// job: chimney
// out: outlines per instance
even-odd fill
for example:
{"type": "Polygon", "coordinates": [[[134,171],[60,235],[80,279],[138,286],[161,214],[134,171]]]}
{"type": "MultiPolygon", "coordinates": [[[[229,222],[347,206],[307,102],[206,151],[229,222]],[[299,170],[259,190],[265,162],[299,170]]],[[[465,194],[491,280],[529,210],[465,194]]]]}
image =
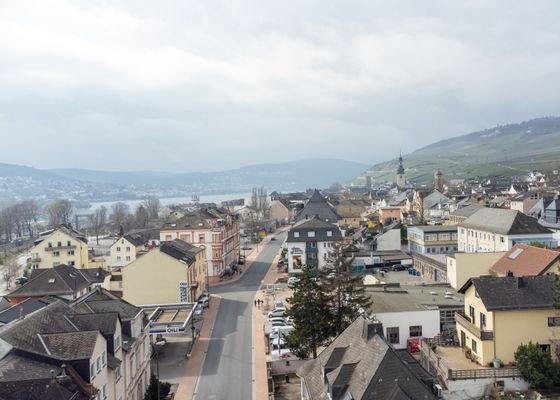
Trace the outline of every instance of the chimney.
{"type": "Polygon", "coordinates": [[[505,276],[509,277],[513,277],[514,275],[512,271],[510,270],[508,270],[507,273],[507,275],[505,276]]]}

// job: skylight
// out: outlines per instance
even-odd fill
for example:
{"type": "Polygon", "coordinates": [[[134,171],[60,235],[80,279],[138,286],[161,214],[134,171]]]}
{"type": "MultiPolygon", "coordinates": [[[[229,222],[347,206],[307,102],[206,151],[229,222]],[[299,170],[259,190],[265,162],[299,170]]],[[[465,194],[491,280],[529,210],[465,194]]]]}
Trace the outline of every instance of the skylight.
{"type": "Polygon", "coordinates": [[[515,249],[508,257],[508,258],[513,260],[517,258],[524,250],[525,249],[517,248],[519,249],[515,249]]]}
{"type": "Polygon", "coordinates": [[[49,284],[51,284],[55,282],[55,278],[50,278],[48,281],[49,284]]]}

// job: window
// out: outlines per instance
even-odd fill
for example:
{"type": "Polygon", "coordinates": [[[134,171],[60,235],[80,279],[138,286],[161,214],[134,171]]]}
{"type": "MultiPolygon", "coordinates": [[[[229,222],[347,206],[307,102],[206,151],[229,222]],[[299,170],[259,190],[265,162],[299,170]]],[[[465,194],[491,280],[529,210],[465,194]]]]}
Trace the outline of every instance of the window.
{"type": "Polygon", "coordinates": [[[121,337],[120,335],[115,338],[114,339],[114,352],[116,353],[119,348],[120,348],[121,344],[121,337]]]}
{"type": "Polygon", "coordinates": [[[480,322],[481,328],[485,328],[486,326],[486,315],[484,313],[480,312],[480,322]]]}
{"type": "Polygon", "coordinates": [[[332,237],[332,231],[328,230],[330,231],[327,231],[327,237],[332,237]]]}
{"type": "Polygon", "coordinates": [[[105,383],[102,387],[102,392],[101,390],[102,395],[102,399],[105,400],[107,398],[106,389],[106,385],[105,383]]]}
{"type": "Polygon", "coordinates": [[[475,353],[477,353],[477,343],[473,338],[472,340],[472,351],[475,353]]]}
{"type": "Polygon", "coordinates": [[[399,344],[399,327],[389,327],[386,329],[386,333],[389,343],[394,344],[399,344]]]}
{"type": "Polygon", "coordinates": [[[505,238],[502,236],[500,236],[500,242],[503,243],[505,242],[505,238]]]}
{"type": "Polygon", "coordinates": [[[115,382],[118,382],[120,380],[121,376],[120,365],[115,368],[115,382]]]}
{"type": "Polygon", "coordinates": [[[116,251],[119,252],[121,251],[121,247],[116,247],[116,251]]]}
{"type": "Polygon", "coordinates": [[[476,319],[475,316],[475,311],[474,307],[470,306],[469,307],[469,315],[471,319],[471,323],[475,324],[476,319]]]}
{"type": "Polygon", "coordinates": [[[101,370],[101,356],[98,356],[97,360],[96,358],[96,371],[98,374],[101,370]]]}
{"type": "Polygon", "coordinates": [[[171,241],[172,239],[172,235],[166,235],[165,237],[165,241],[171,241]]]}
{"type": "Polygon", "coordinates": [[[67,254],[69,255],[67,256],[73,256],[75,255],[75,251],[73,250],[68,250],[67,254]]]}
{"type": "Polygon", "coordinates": [[[548,326],[551,327],[560,326],[560,317],[548,317],[548,326]]]}
{"type": "Polygon", "coordinates": [[[308,237],[315,237],[315,232],[313,231],[309,231],[308,233],[308,237]]]}
{"type": "Polygon", "coordinates": [[[67,245],[68,247],[72,246],[72,245],[71,241],[67,241],[67,245]]]}
{"type": "Polygon", "coordinates": [[[299,232],[294,232],[294,238],[299,238],[299,232]]]}
{"type": "Polygon", "coordinates": [[[117,261],[121,261],[121,256],[118,256],[116,257],[117,261]]]}
{"type": "Polygon", "coordinates": [[[199,243],[205,243],[205,234],[199,234],[199,243]]]}
{"type": "Polygon", "coordinates": [[[184,241],[187,242],[187,235],[185,234],[181,234],[179,238],[184,241]]]}
{"type": "Polygon", "coordinates": [[[126,249],[127,252],[130,252],[131,251],[131,247],[129,246],[127,246],[126,249]]]}
{"type": "Polygon", "coordinates": [[[52,248],[52,243],[50,242],[48,242],[48,248],[52,248]]]}
{"type": "Polygon", "coordinates": [[[93,380],[93,379],[96,375],[95,362],[93,362],[90,366],[90,372],[91,380],[93,380]]]}
{"type": "Polygon", "coordinates": [[[106,365],[106,351],[103,351],[102,356],[102,367],[105,367],[106,365]]]}
{"type": "Polygon", "coordinates": [[[60,256],[60,252],[58,251],[54,251],[53,253],[53,257],[58,257],[60,256]]]}
{"type": "Polygon", "coordinates": [[[416,325],[418,326],[410,326],[409,329],[409,336],[412,337],[418,337],[422,336],[422,326],[420,325],[416,325]]]}
{"type": "Polygon", "coordinates": [[[131,261],[131,256],[126,256],[126,261],[131,261]]]}
{"type": "Polygon", "coordinates": [[[70,266],[75,266],[75,261],[71,261],[67,264],[70,266]]]}
{"type": "Polygon", "coordinates": [[[59,246],[57,247],[62,247],[62,242],[60,241],[58,241],[57,245],[59,246]]]}

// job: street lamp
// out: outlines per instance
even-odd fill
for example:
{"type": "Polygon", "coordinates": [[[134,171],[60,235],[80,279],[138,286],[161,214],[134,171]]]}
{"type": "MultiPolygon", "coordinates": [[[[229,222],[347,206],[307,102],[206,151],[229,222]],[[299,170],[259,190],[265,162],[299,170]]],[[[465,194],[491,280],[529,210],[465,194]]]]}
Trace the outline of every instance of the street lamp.
{"type": "Polygon", "coordinates": [[[203,251],[204,256],[204,260],[206,269],[206,282],[205,286],[206,286],[205,290],[206,294],[208,297],[208,307],[209,309],[210,301],[210,294],[209,275],[208,264],[208,260],[206,257],[206,246],[202,245],[200,247],[203,251]]]}
{"type": "Polygon", "coordinates": [[[160,397],[160,384],[159,363],[159,347],[166,343],[164,342],[166,341],[160,340],[154,343],[151,343],[152,349],[156,356],[156,384],[157,396],[157,400],[161,400],[160,397]]]}

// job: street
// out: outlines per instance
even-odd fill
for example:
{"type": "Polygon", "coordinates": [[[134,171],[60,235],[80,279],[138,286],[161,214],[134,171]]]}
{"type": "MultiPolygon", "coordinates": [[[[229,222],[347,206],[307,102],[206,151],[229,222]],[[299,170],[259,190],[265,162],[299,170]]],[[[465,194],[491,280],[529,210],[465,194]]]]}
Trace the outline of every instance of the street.
{"type": "Polygon", "coordinates": [[[220,295],[222,299],[220,303],[208,349],[196,390],[195,398],[201,400],[223,399],[238,400],[247,400],[253,398],[252,310],[254,297],[274,258],[280,249],[283,239],[283,235],[278,235],[278,240],[269,242],[253,262],[242,278],[232,284],[212,288],[211,293],[220,295]]]}

